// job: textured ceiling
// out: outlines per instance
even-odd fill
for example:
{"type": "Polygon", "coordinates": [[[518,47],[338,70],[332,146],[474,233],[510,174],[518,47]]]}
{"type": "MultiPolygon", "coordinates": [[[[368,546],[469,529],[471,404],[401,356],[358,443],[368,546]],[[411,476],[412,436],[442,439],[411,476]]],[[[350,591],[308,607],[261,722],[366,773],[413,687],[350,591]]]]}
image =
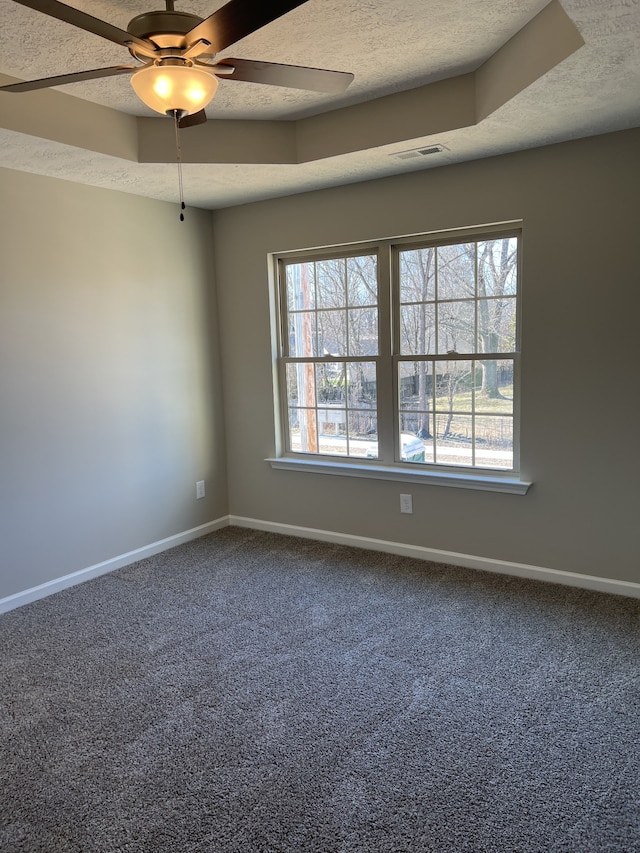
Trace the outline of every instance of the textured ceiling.
{"type": "MultiPolygon", "coordinates": [[[[304,162],[257,163],[249,159],[186,163],[183,171],[188,204],[212,208],[471,159],[640,125],[640,5],[638,0],[566,0],[561,4],[585,43],[475,123],[453,122],[448,129],[386,141],[373,135],[370,144],[304,162]],[[445,143],[445,151],[424,160],[399,160],[389,155],[429,142],[445,143]]],[[[211,125],[251,120],[258,133],[267,122],[281,121],[290,128],[322,113],[338,127],[340,117],[350,115],[346,108],[369,102],[379,113],[379,124],[402,122],[399,110],[416,107],[398,94],[475,72],[545,8],[548,0],[312,0],[229,48],[225,55],[351,71],[356,78],[344,95],[332,96],[224,80],[207,112],[211,125]]],[[[35,94],[0,94],[0,165],[168,200],[176,200],[176,167],[171,161],[142,163],[87,146],[83,141],[46,132],[44,111],[56,112],[56,103],[35,99],[35,94]],[[40,125],[36,128],[27,120],[6,119],[17,97],[38,105],[40,125]]],[[[0,73],[10,78],[29,79],[129,62],[127,50],[8,0],[0,0],[0,73]]],[[[80,122],[88,100],[133,117],[154,115],[138,101],[126,76],[61,87],[80,122]]],[[[125,29],[130,18],[151,8],[142,0],[68,0],[73,6],[125,29]]],[[[177,8],[206,17],[223,3],[183,0],[177,8]]]]}

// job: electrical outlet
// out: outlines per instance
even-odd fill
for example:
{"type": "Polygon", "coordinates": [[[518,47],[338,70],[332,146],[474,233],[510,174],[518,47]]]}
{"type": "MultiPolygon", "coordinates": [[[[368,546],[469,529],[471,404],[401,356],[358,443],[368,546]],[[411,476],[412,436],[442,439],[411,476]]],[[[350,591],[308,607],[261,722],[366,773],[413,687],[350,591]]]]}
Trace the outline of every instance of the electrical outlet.
{"type": "Polygon", "coordinates": [[[400,512],[406,514],[413,514],[412,501],[412,495],[408,494],[400,494],[400,512]]]}
{"type": "Polygon", "coordinates": [[[205,497],[205,481],[201,480],[196,482],[196,499],[200,499],[205,497]]]}

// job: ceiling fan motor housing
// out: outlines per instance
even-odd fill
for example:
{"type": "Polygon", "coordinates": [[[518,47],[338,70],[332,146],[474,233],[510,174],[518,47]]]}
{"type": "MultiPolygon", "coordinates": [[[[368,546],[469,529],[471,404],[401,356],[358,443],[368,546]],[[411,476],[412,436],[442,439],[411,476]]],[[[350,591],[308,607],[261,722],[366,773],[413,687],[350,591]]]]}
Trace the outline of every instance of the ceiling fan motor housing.
{"type": "Polygon", "coordinates": [[[183,49],[189,46],[184,37],[189,31],[202,22],[203,18],[186,12],[161,10],[148,12],[134,17],[127,26],[127,31],[138,38],[150,39],[161,48],[174,48],[183,49]]]}

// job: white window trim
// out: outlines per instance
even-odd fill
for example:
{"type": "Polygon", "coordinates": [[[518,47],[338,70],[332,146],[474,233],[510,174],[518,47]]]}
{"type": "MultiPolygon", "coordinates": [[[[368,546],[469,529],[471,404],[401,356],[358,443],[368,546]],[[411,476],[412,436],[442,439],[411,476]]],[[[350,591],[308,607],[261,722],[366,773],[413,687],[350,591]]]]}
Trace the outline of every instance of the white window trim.
{"type": "Polygon", "coordinates": [[[282,457],[270,457],[265,460],[272,468],[305,473],[323,474],[392,481],[435,486],[440,486],[524,495],[533,483],[516,476],[500,476],[491,470],[486,473],[464,471],[460,472],[421,470],[390,465],[380,465],[349,461],[337,461],[325,457],[321,459],[302,457],[280,456],[282,457]]]}
{"type": "MultiPolygon", "coordinates": [[[[264,460],[274,469],[297,472],[402,482],[416,484],[525,495],[532,484],[531,480],[523,479],[521,472],[512,470],[504,472],[493,469],[457,469],[415,467],[409,463],[387,464],[326,456],[307,456],[298,453],[292,454],[283,444],[283,418],[278,365],[282,316],[280,306],[278,265],[281,260],[306,259],[311,253],[317,258],[325,254],[329,258],[333,252],[345,249],[359,251],[387,244],[406,244],[426,238],[436,241],[445,236],[462,238],[468,235],[478,240],[478,234],[522,228],[521,220],[484,226],[455,229],[410,237],[389,238],[346,245],[326,247],[322,250],[314,249],[274,253],[269,256],[270,297],[272,320],[272,341],[276,442],[276,455],[264,460]]],[[[515,458],[519,459],[519,436],[514,450],[515,458]]],[[[519,411],[519,399],[516,404],[519,411]]]]}

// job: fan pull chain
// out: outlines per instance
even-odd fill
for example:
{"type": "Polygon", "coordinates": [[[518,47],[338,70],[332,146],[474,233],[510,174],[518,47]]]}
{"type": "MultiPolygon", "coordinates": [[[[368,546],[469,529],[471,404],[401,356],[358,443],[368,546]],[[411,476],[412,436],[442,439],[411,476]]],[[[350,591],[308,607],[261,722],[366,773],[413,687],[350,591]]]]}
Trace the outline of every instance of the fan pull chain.
{"type": "Polygon", "coordinates": [[[182,223],[184,220],[184,212],[185,208],[183,183],[182,166],[180,141],[179,126],[180,115],[178,110],[174,110],[174,115],[176,146],[178,172],[179,192],[181,212],[179,218],[182,223]]]}

